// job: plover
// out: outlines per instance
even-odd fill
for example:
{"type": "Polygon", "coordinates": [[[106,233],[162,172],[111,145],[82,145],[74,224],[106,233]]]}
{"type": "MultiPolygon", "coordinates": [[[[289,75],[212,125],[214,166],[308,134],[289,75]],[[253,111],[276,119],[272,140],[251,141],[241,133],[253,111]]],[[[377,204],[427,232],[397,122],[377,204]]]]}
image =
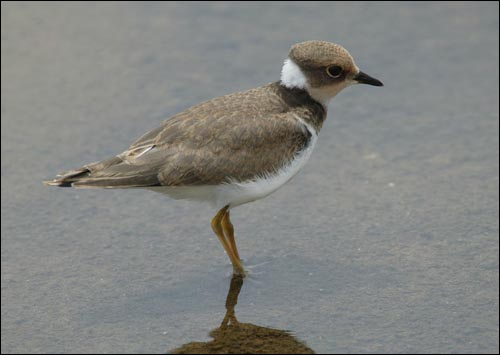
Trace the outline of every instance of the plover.
{"type": "Polygon", "coordinates": [[[161,126],[141,136],[125,151],[111,158],[85,165],[80,168],[59,174],[54,180],[45,181],[46,185],[81,188],[144,188],[163,193],[175,199],[186,199],[210,202],[218,211],[210,224],[231,260],[234,273],[244,275],[245,271],[236,246],[233,226],[230,220],[230,210],[237,206],[266,197],[289,181],[305,164],[311,155],[327,113],[328,102],[345,87],[358,83],[381,86],[381,82],[360,71],[349,52],[338,44],[322,41],[309,41],[293,45],[283,65],[280,80],[248,91],[229,94],[195,105],[163,122],[161,126]]]}

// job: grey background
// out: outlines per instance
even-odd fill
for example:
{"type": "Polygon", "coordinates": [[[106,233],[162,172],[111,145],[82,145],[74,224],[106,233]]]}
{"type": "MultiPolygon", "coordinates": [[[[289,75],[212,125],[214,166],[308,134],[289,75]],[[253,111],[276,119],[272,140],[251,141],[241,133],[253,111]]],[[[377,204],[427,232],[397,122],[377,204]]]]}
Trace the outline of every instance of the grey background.
{"type": "Polygon", "coordinates": [[[233,215],[240,252],[253,273],[243,287],[236,311],[239,321],[290,330],[317,352],[422,352],[498,353],[499,109],[498,98],[499,38],[498,3],[353,3],[262,3],[258,4],[200,3],[2,3],[1,23],[1,114],[2,352],[109,352],[160,353],[191,341],[203,341],[222,320],[231,267],[209,224],[215,211],[206,206],[172,200],[149,191],[99,191],[46,188],[40,183],[59,172],[118,153],[139,136],[177,112],[203,100],[277,80],[290,45],[301,41],[320,38],[344,45],[356,59],[359,68],[386,83],[382,88],[355,85],[335,98],[309,165],[293,181],[265,200],[235,208],[233,215]]]}

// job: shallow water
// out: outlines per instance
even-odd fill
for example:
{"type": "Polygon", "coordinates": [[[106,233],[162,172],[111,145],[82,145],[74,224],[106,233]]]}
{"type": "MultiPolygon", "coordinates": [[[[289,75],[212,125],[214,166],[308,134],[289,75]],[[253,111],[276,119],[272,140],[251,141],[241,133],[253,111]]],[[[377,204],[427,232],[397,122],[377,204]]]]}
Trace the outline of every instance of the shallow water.
{"type": "Polygon", "coordinates": [[[213,341],[208,332],[220,326],[225,314],[231,267],[208,223],[215,212],[206,206],[172,200],[148,191],[96,191],[46,188],[40,183],[56,173],[119,153],[140,135],[181,110],[203,100],[277,80],[282,62],[291,44],[312,38],[341,43],[352,53],[361,69],[384,82],[385,87],[354,86],[335,97],[313,156],[306,167],[293,181],[268,198],[232,211],[239,251],[252,272],[241,290],[235,312],[239,322],[286,331],[315,352],[356,353],[428,352],[493,353],[498,352],[499,121],[498,108],[498,4],[341,4],[309,3],[305,4],[144,3],[124,4],[2,3],[2,262],[2,352],[89,353],[166,353],[189,343],[213,341]]]}

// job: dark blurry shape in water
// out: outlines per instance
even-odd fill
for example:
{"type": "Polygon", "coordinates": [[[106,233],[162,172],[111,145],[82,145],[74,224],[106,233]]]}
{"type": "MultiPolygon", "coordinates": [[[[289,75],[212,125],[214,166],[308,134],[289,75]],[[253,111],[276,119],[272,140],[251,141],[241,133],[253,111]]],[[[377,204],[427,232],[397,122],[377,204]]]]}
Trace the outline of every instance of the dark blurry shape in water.
{"type": "Polygon", "coordinates": [[[233,275],[226,301],[226,313],[224,318],[220,327],[213,330],[209,333],[213,340],[208,342],[191,342],[171,351],[174,354],[232,354],[244,353],[267,354],[314,354],[314,351],[297,339],[288,331],[281,330],[258,326],[248,323],[241,323],[236,319],[235,312],[235,308],[243,283],[243,278],[239,275],[233,275]]]}

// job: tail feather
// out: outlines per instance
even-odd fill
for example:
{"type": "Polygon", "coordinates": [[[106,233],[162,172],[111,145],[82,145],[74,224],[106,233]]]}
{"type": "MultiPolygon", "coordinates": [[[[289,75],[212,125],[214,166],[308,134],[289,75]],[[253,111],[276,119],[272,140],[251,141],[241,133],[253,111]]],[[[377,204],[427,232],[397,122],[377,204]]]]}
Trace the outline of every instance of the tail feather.
{"type": "Polygon", "coordinates": [[[83,178],[90,177],[93,172],[99,171],[114,165],[122,162],[122,160],[115,156],[115,157],[97,162],[87,164],[80,168],[64,172],[57,175],[55,179],[42,182],[47,186],[72,187],[73,183],[83,178]]]}
{"type": "Polygon", "coordinates": [[[135,187],[156,186],[159,184],[156,174],[152,174],[148,176],[137,176],[115,177],[92,177],[79,179],[71,184],[76,188],[131,188],[135,187]]]}
{"type": "Polygon", "coordinates": [[[56,178],[52,180],[44,181],[43,183],[48,186],[71,187],[73,182],[77,181],[81,178],[89,176],[90,170],[85,167],[58,174],[56,178]]]}
{"type": "Polygon", "coordinates": [[[121,158],[117,157],[113,158],[94,163],[88,164],[78,169],[68,171],[57,175],[54,180],[43,181],[46,186],[70,187],[81,188],[125,188],[147,186],[154,186],[159,184],[156,171],[145,171],[140,168],[125,164],[121,158]]]}

